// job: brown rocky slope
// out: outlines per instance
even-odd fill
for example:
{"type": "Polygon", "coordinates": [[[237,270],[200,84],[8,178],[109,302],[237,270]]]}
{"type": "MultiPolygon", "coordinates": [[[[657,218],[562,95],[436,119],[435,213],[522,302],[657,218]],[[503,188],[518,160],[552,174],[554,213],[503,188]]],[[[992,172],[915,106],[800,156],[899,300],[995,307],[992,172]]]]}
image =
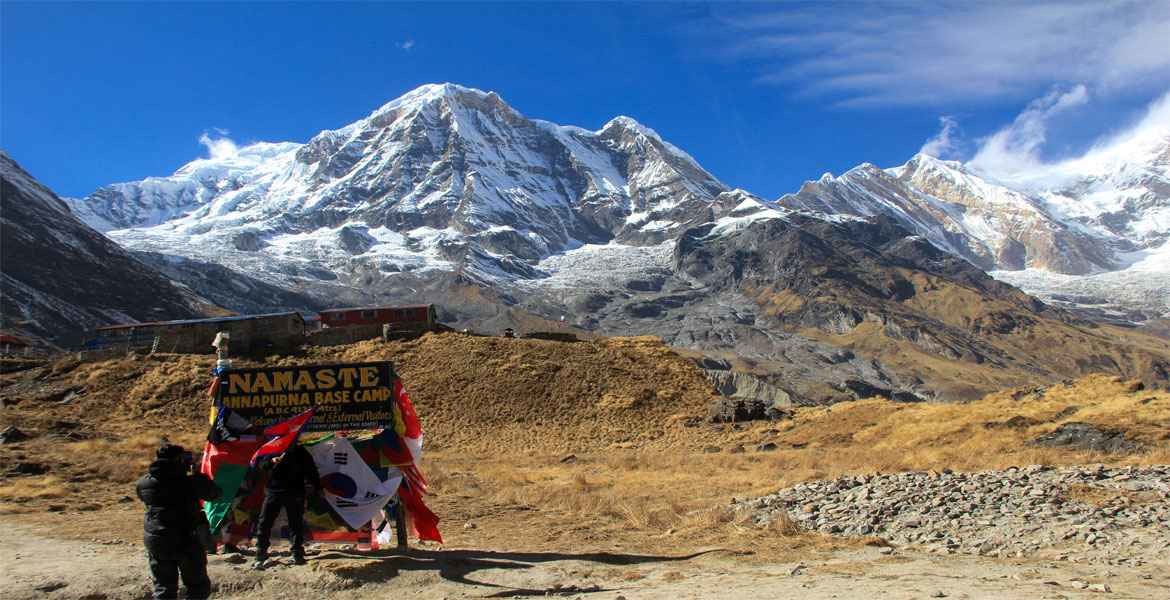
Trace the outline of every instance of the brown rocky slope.
{"type": "Polygon", "coordinates": [[[1093,323],[1048,306],[1010,286],[997,281],[964,260],[944,252],[906,231],[889,219],[831,222],[793,215],[789,218],[758,222],[732,235],[712,238],[702,228],[687,232],[676,250],[677,269],[711,289],[739,293],[758,306],[757,324],[827,342],[872,358],[907,377],[919,378],[942,399],[969,399],[1002,388],[1033,383],[1049,383],[1102,371],[1160,386],[1170,382],[1170,343],[1131,329],[1093,323]]]}
{"type": "Polygon", "coordinates": [[[0,327],[11,328],[34,335],[77,343],[88,330],[96,326],[136,320],[147,321],[197,317],[220,309],[145,265],[111,240],[79,221],[53,192],[39,183],[6,154],[0,151],[0,292],[0,327]]]}

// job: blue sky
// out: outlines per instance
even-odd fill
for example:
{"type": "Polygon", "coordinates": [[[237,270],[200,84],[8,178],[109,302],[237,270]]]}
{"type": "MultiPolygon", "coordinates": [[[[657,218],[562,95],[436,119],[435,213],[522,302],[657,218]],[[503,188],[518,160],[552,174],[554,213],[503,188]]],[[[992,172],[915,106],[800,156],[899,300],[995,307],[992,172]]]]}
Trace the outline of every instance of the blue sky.
{"type": "Polygon", "coordinates": [[[949,158],[969,158],[1027,114],[1040,118],[1039,138],[1029,122],[1028,137],[1014,150],[1044,161],[1081,152],[1097,138],[1138,119],[1144,107],[1170,89],[1170,2],[996,4],[992,3],[708,5],[530,4],[517,5],[299,4],[24,4],[0,3],[0,147],[61,195],[82,196],[107,183],[167,174],[208,151],[197,141],[205,133],[237,141],[305,141],[320,130],[341,127],[418,85],[445,80],[494,91],[527,116],[595,129],[617,114],[631,115],[689,152],[722,181],[772,199],[827,171],[838,173],[866,160],[884,166],[900,164],[934,137],[930,150],[949,158]]]}

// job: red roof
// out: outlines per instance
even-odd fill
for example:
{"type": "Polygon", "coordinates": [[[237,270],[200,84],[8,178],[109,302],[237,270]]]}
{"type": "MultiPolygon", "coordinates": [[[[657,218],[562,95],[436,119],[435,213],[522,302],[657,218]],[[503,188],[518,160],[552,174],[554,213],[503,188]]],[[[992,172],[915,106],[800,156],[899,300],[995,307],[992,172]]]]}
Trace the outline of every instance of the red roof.
{"type": "Polygon", "coordinates": [[[4,344],[24,346],[30,346],[34,344],[31,341],[25,338],[16,335],[8,334],[0,334],[0,344],[4,344]]]}

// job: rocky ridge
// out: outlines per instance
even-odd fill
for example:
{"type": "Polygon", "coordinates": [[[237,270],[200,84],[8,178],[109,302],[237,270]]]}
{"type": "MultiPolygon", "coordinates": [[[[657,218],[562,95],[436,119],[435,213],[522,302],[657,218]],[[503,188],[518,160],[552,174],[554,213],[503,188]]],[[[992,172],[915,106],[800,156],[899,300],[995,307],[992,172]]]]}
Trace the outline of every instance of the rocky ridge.
{"type": "Polygon", "coordinates": [[[1096,313],[1144,320],[1170,311],[1163,289],[1170,283],[1170,269],[1163,261],[1170,244],[1170,129],[1130,139],[1082,157],[1011,179],[999,179],[970,164],[918,154],[899,167],[883,169],[866,162],[837,177],[827,173],[818,180],[806,182],[798,192],[782,196],[777,202],[783,206],[858,217],[886,216],[943,249],[969,260],[978,267],[1044,298],[1070,306],[1095,308],[1096,313]],[[1128,288],[1121,296],[1111,292],[1119,283],[1128,288]]]}
{"type": "MultiPolygon", "coordinates": [[[[551,291],[579,308],[567,312],[588,315],[577,324],[601,331],[637,331],[661,336],[673,345],[716,355],[727,353],[760,363],[798,405],[869,396],[954,399],[976,397],[997,388],[1112,369],[1161,386],[1170,374],[1170,346],[1156,340],[1117,343],[1128,334],[1113,334],[1051,307],[991,277],[963,259],[943,251],[886,217],[836,219],[795,211],[752,210],[748,205],[712,222],[689,229],[640,276],[625,272],[626,284],[599,286],[595,280],[552,277],[556,288],[542,281],[519,302],[534,312],[558,310],[543,304],[551,291]],[[962,373],[930,373],[919,365],[941,359],[962,367],[962,373]],[[974,389],[951,385],[958,379],[970,380],[977,371],[987,378],[974,389]],[[1056,357],[1040,339],[1061,339],[1067,353],[1056,357]],[[654,279],[654,286],[632,286],[627,283],[654,279]]],[[[603,277],[617,272],[610,259],[593,263],[603,277]]]]}
{"type": "Polygon", "coordinates": [[[0,241],[3,259],[0,300],[0,327],[14,329],[38,337],[79,342],[88,328],[112,323],[194,317],[216,309],[214,305],[145,265],[124,249],[73,216],[64,202],[25,171],[5,153],[0,152],[0,241]]]}
{"type": "Polygon", "coordinates": [[[903,165],[892,169],[884,169],[865,163],[837,177],[825,176],[818,181],[805,183],[797,193],[782,196],[778,204],[829,213],[862,216],[885,215],[925,237],[935,245],[963,257],[984,270],[1002,269],[1015,270],[1031,267],[1073,274],[1084,274],[1095,270],[1115,268],[1110,252],[1076,229],[1062,222],[1027,194],[986,180],[959,163],[919,154],[903,165]]]}

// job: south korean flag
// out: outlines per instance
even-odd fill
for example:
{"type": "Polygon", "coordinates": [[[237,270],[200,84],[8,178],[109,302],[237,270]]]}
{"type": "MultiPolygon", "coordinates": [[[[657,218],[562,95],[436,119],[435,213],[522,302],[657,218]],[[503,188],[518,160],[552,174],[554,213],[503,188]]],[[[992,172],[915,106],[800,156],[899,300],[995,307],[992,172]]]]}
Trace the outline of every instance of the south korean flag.
{"type": "Polygon", "coordinates": [[[352,529],[356,529],[372,521],[396,492],[401,481],[401,474],[381,482],[345,437],[335,437],[309,447],[320,474],[326,500],[352,529]]]}

